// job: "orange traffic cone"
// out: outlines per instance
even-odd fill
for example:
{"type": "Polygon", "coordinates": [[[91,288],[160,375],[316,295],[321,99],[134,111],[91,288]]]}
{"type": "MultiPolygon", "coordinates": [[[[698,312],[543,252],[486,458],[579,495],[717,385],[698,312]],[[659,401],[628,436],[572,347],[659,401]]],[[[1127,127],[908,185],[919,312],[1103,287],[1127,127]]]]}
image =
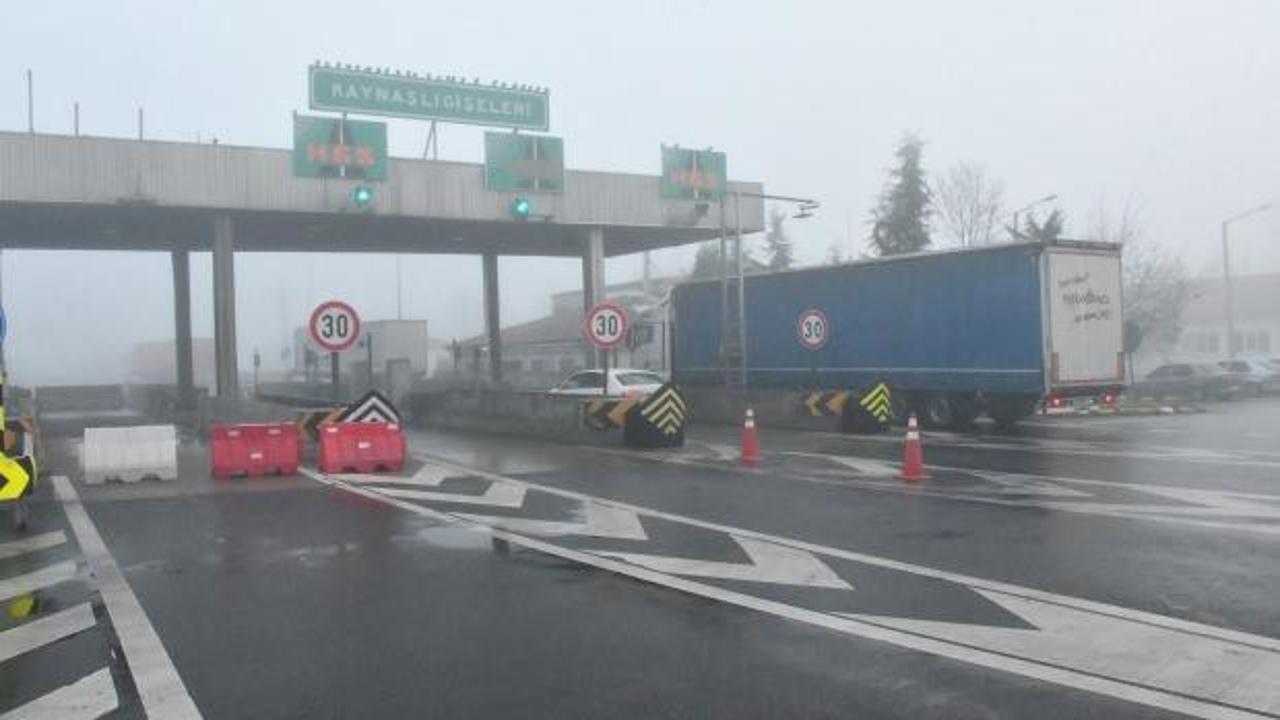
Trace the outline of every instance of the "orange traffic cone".
{"type": "Polygon", "coordinates": [[[903,451],[903,462],[901,479],[905,481],[920,481],[928,478],[923,466],[923,451],[916,417],[914,413],[909,416],[908,421],[906,439],[903,451]]]}
{"type": "Polygon", "coordinates": [[[759,446],[753,411],[749,406],[746,411],[741,440],[741,463],[748,465],[755,465],[759,459],[759,446]]]}

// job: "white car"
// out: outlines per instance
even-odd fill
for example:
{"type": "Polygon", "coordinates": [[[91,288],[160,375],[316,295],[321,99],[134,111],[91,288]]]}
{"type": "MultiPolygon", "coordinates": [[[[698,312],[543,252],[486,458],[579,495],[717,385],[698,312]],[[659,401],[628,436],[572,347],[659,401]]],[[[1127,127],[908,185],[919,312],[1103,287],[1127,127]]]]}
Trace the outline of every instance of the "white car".
{"type": "Polygon", "coordinates": [[[662,376],[649,370],[622,368],[610,368],[608,372],[608,388],[604,389],[604,371],[598,369],[578,371],[548,392],[554,395],[583,396],[601,395],[614,396],[647,395],[656,391],[666,382],[662,376]]]}

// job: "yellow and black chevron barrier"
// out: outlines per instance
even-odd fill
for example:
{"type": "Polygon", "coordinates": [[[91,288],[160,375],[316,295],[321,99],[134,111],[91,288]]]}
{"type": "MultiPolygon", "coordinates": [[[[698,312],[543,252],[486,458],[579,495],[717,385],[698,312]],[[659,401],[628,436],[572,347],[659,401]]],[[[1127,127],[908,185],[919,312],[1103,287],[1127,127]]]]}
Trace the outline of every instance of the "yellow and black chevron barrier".
{"type": "Polygon", "coordinates": [[[816,391],[805,393],[802,397],[802,405],[805,411],[812,417],[821,417],[828,416],[839,417],[843,415],[845,406],[849,399],[851,392],[841,390],[839,391],[816,391]]]}
{"type": "Polygon", "coordinates": [[[296,416],[296,422],[300,435],[308,440],[314,440],[317,435],[319,425],[326,422],[336,422],[346,408],[330,408],[315,410],[299,411],[296,416]]]}
{"type": "Polygon", "coordinates": [[[888,423],[891,416],[891,391],[884,382],[877,384],[861,397],[858,404],[882,424],[888,423]]]}
{"type": "Polygon", "coordinates": [[[605,431],[626,428],[628,412],[633,407],[640,402],[639,398],[629,397],[620,399],[614,398],[602,398],[594,399],[584,403],[583,410],[584,423],[591,429],[605,431]]]}
{"type": "Polygon", "coordinates": [[[667,384],[645,399],[639,410],[640,415],[662,433],[669,436],[682,432],[687,413],[687,407],[684,398],[673,385],[667,384]]]}
{"type": "MultiPolygon", "coordinates": [[[[5,450],[0,455],[0,501],[9,501],[18,500],[32,492],[33,481],[38,474],[33,456],[26,454],[15,457],[10,457],[11,434],[5,412],[3,393],[3,379],[0,377],[0,426],[3,430],[4,438],[3,445],[5,450]]],[[[12,443],[14,450],[18,450],[18,439],[14,436],[12,443]]],[[[21,450],[28,449],[24,446],[21,450]]]]}
{"type": "Polygon", "coordinates": [[[687,401],[674,384],[667,383],[650,395],[634,408],[628,420],[624,436],[624,444],[633,447],[681,447],[684,443],[684,431],[688,413],[687,401]]]}

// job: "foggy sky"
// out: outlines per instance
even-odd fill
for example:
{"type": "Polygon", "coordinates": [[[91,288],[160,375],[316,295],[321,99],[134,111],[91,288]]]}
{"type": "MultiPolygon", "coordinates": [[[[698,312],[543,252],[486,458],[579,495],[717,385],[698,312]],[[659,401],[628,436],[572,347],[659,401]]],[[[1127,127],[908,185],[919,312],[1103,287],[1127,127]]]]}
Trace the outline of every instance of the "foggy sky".
{"type": "MultiPolygon", "coordinates": [[[[813,219],[788,223],[801,262],[819,262],[834,241],[865,250],[868,218],[898,140],[907,130],[925,138],[925,168],[938,173],[956,161],[978,162],[1003,183],[1009,208],[1057,192],[1072,235],[1082,235],[1096,206],[1137,207],[1147,236],[1185,257],[1193,272],[1220,271],[1218,225],[1222,218],[1264,201],[1280,202],[1280,4],[1273,0],[1205,2],[974,2],[477,2],[193,2],[118,0],[114,2],[4,3],[0,8],[0,129],[26,130],[25,69],[36,73],[36,130],[69,134],[76,100],[85,134],[130,137],[141,105],[150,138],[290,147],[290,111],[306,111],[305,67],[316,59],[549,86],[553,134],[564,137],[568,167],[657,174],[661,142],[725,150],[732,178],[763,181],[769,191],[817,197],[824,206],[813,219]]],[[[167,253],[46,253],[4,252],[4,301],[12,329],[6,351],[11,377],[23,383],[117,380],[133,343],[173,337],[172,290],[167,253]]],[[[280,349],[314,303],[333,296],[350,300],[368,320],[395,316],[394,257],[243,254],[236,256],[240,369],[260,347],[266,366],[280,365],[280,349]]],[[[433,337],[462,337],[481,331],[480,264],[476,257],[404,257],[405,315],[429,319],[433,337]]],[[[547,312],[549,292],[578,287],[581,267],[573,260],[503,259],[503,322],[527,320],[547,312]]],[[[1232,227],[1236,271],[1280,271],[1279,210],[1232,227]]],[[[211,265],[204,254],[192,256],[194,334],[212,336],[211,265]]],[[[482,161],[482,129],[444,125],[440,137],[441,159],[482,161]]],[[[392,155],[421,157],[427,123],[388,119],[392,155]]],[[[657,273],[684,272],[692,262],[692,248],[656,253],[657,273]]],[[[608,262],[611,281],[637,276],[639,257],[608,262]]]]}

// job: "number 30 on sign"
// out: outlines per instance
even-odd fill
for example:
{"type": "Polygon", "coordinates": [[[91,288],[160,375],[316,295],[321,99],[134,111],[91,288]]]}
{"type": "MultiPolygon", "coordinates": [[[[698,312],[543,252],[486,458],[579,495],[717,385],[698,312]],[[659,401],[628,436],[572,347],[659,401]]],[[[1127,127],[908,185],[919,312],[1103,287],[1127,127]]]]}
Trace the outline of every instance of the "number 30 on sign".
{"type": "Polygon", "coordinates": [[[589,341],[596,347],[600,349],[606,349],[616,347],[625,341],[629,327],[629,320],[626,310],[619,305],[607,302],[596,305],[588,311],[585,319],[584,332],[589,341]]]}
{"type": "Polygon", "coordinates": [[[312,340],[323,350],[330,352],[339,352],[349,349],[356,341],[360,334],[360,320],[355,310],[348,304],[338,301],[330,301],[321,304],[313,312],[310,319],[309,329],[312,340]]]}
{"type": "Polygon", "coordinates": [[[820,309],[807,309],[800,314],[797,323],[797,336],[801,345],[808,350],[815,351],[826,345],[829,333],[829,325],[825,315],[820,309]]]}

